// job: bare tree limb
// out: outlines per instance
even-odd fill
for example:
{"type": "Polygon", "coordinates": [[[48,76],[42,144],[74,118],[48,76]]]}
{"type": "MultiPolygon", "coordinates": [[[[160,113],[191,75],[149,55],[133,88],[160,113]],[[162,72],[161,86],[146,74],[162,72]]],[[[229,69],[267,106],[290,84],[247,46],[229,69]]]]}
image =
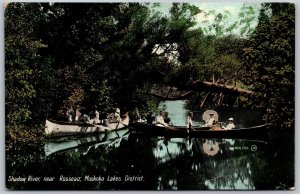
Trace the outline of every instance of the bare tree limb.
{"type": "Polygon", "coordinates": [[[201,109],[202,108],[209,94],[208,92],[205,97],[202,101],[200,105],[201,109]]]}
{"type": "Polygon", "coordinates": [[[251,95],[249,96],[256,94],[252,91],[236,87],[223,84],[219,84],[205,81],[190,81],[192,82],[188,82],[186,86],[183,88],[184,90],[195,91],[206,91],[216,93],[222,92],[224,94],[228,94],[245,95],[251,95]]]}
{"type": "Polygon", "coordinates": [[[145,93],[141,93],[143,94],[150,95],[162,100],[181,100],[185,99],[189,96],[193,94],[195,92],[190,91],[188,92],[187,92],[183,94],[175,96],[167,96],[152,92],[145,93]]]}

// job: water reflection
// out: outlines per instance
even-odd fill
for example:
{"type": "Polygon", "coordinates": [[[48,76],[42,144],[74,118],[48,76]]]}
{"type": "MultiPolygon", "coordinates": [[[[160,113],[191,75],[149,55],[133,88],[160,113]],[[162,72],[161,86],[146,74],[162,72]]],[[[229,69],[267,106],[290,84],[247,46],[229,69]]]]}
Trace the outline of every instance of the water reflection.
{"type": "Polygon", "coordinates": [[[191,150],[191,148],[189,144],[190,141],[185,140],[187,139],[179,138],[175,138],[167,139],[163,137],[156,140],[156,145],[153,149],[153,154],[157,160],[158,162],[158,164],[164,163],[168,161],[176,158],[182,155],[191,150]]]}
{"type": "Polygon", "coordinates": [[[159,176],[158,179],[159,184],[158,189],[162,190],[167,189],[196,189],[227,190],[253,190],[255,188],[251,174],[252,162],[266,144],[262,142],[257,142],[240,140],[224,139],[185,139],[175,138],[173,139],[161,139],[157,141],[157,147],[153,148],[153,153],[158,161],[158,164],[166,166],[169,168],[163,168],[161,174],[168,174],[169,169],[174,163],[174,167],[175,174],[171,174],[168,176],[159,176]],[[179,186],[177,182],[181,182],[185,179],[181,177],[182,173],[191,178],[194,185],[192,185],[187,182],[179,186]],[[181,172],[182,165],[186,165],[184,172],[181,172]],[[254,150],[250,148],[254,146],[259,147],[260,150],[256,149],[254,150]],[[176,169],[177,162],[182,164],[176,169]],[[192,187],[187,187],[188,185],[192,187]]]}
{"type": "Polygon", "coordinates": [[[128,139],[129,134],[129,130],[128,129],[124,129],[120,130],[107,133],[101,133],[94,135],[81,138],[76,137],[66,138],[59,138],[51,140],[45,143],[44,148],[46,157],[54,153],[63,152],[65,152],[72,149],[84,155],[88,153],[88,152],[93,146],[96,150],[99,146],[116,147],[115,148],[120,146],[120,142],[124,139],[128,139]]]}
{"type": "Polygon", "coordinates": [[[52,176],[57,178],[52,182],[28,183],[7,182],[8,188],[23,189],[90,189],[113,190],[117,189],[126,190],[130,189],[155,190],[225,190],[245,189],[250,190],[255,189],[253,173],[258,170],[256,166],[257,158],[261,159],[267,144],[261,142],[241,140],[223,139],[181,138],[146,137],[141,134],[129,132],[128,130],[119,130],[121,131],[80,138],[68,138],[52,140],[42,145],[42,149],[36,147],[35,153],[29,152],[25,153],[14,150],[8,152],[8,159],[7,176],[22,176],[30,174],[36,176],[52,176]],[[61,175],[68,176],[82,176],[83,182],[62,182],[58,180],[61,175]],[[101,176],[106,180],[93,182],[84,181],[85,176],[101,176]],[[124,181],[125,176],[143,176],[143,181],[124,181]],[[107,181],[107,177],[113,177],[113,176],[121,178],[121,182],[111,181],[107,181]],[[250,149],[255,145],[256,149],[250,149]]]}

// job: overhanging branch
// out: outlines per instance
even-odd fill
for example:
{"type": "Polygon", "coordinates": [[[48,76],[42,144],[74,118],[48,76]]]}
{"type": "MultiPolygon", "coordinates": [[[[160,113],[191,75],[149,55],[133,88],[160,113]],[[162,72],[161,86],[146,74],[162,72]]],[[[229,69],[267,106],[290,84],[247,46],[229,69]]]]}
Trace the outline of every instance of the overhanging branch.
{"type": "Polygon", "coordinates": [[[165,96],[161,94],[151,92],[145,93],[141,93],[143,94],[150,95],[159,99],[164,100],[181,100],[185,99],[194,93],[193,91],[188,91],[190,92],[187,92],[183,94],[175,96],[165,96]]]}
{"type": "Polygon", "coordinates": [[[255,94],[254,92],[249,90],[243,89],[236,87],[223,84],[219,84],[205,81],[189,81],[186,86],[183,88],[184,90],[195,91],[199,92],[200,91],[204,91],[216,93],[223,92],[221,93],[226,94],[233,95],[231,94],[242,95],[248,95],[250,96],[255,94]]]}

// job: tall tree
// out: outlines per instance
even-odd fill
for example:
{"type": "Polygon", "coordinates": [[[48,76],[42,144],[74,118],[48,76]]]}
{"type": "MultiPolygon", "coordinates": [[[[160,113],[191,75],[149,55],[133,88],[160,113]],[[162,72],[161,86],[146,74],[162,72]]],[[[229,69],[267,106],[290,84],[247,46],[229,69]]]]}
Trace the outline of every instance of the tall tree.
{"type": "MultiPolygon", "coordinates": [[[[38,37],[39,24],[43,22],[43,16],[40,12],[40,6],[36,4],[11,3],[7,5],[5,12],[5,80],[6,88],[5,92],[6,104],[6,125],[18,125],[21,123],[25,123],[31,119],[36,114],[32,108],[36,99],[40,96],[40,91],[35,87],[39,82],[44,72],[41,67],[48,63],[39,55],[39,49],[46,47],[38,37]]],[[[45,107],[40,107],[40,109],[45,108],[45,107]]],[[[41,113],[40,110],[37,114],[41,113]]]]}
{"type": "MultiPolygon", "coordinates": [[[[263,12],[263,17],[261,17],[255,33],[251,38],[251,42],[248,48],[244,48],[244,62],[247,73],[244,78],[245,82],[249,85],[253,87],[253,89],[258,95],[257,101],[255,105],[261,108],[265,111],[265,121],[271,123],[279,128],[288,128],[293,129],[294,124],[295,98],[295,76],[294,72],[295,68],[295,8],[294,4],[288,3],[276,3],[272,4],[265,4],[265,6],[270,7],[269,12],[273,13],[269,17],[263,12]]],[[[264,10],[267,10],[264,6],[264,10]]]]}

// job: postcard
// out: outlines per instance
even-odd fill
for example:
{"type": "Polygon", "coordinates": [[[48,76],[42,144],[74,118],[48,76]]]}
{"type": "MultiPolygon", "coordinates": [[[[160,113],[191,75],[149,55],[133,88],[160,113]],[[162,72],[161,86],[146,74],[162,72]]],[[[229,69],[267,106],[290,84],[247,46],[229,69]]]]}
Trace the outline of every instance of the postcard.
{"type": "Polygon", "coordinates": [[[121,191],[136,190],[144,191],[173,190],[220,191],[295,190],[295,3],[192,2],[163,2],[159,3],[141,2],[71,2],[13,2],[4,4],[5,56],[5,184],[6,190],[117,190],[121,191]]]}

